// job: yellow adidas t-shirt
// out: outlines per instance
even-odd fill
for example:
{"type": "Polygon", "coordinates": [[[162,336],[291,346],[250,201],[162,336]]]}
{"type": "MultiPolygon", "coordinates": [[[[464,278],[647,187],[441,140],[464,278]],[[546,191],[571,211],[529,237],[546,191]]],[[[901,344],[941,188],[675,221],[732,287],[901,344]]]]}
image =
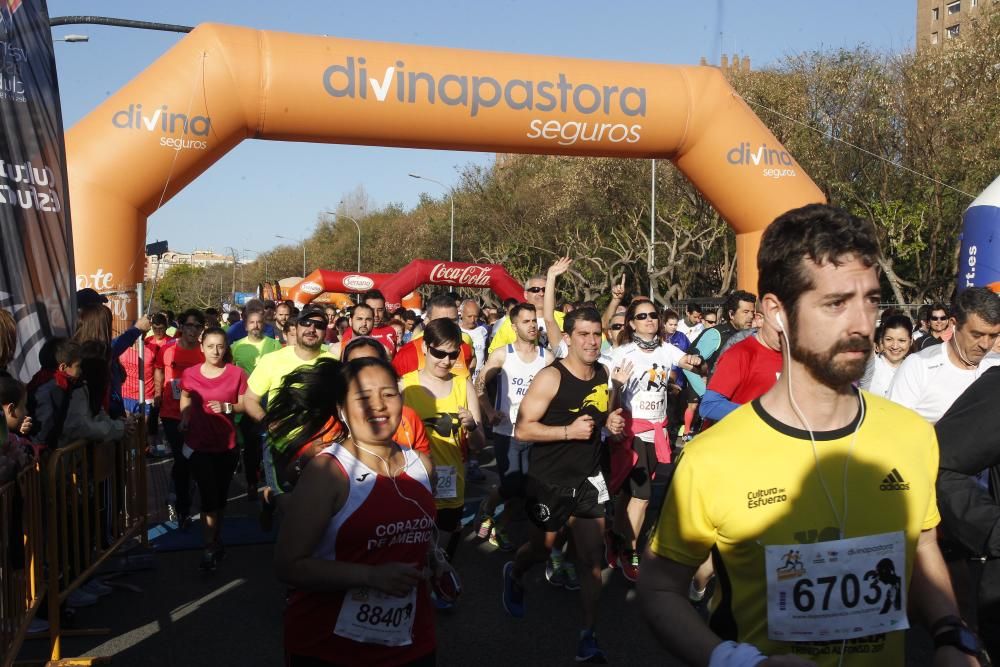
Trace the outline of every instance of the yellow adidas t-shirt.
{"type": "MultiPolygon", "coordinates": [[[[742,406],[689,443],[680,458],[650,546],[656,554],[694,568],[713,552],[720,584],[712,604],[712,627],[726,639],[754,644],[766,655],[797,653],[822,665],[836,665],[842,643],[774,642],[767,638],[767,607],[765,545],[791,545],[838,540],[838,522],[820,482],[808,433],[778,423],[755,402],[742,406]]],[[[922,530],[934,528],[939,522],[935,490],[939,454],[934,428],[913,412],[880,397],[861,392],[867,408],[846,468],[848,497],[844,538],[852,538],[905,530],[906,552],[905,585],[908,591],[917,541],[922,530]]],[[[844,512],[845,465],[856,422],[841,430],[815,434],[821,473],[838,514],[844,512]]],[[[847,641],[845,664],[883,666],[904,663],[904,632],[894,632],[847,641]]]]}
{"type": "Polygon", "coordinates": [[[436,497],[436,507],[441,508],[458,508],[464,506],[465,472],[463,443],[466,436],[458,417],[458,407],[468,408],[467,378],[452,376],[452,391],[448,396],[441,398],[436,397],[420,384],[419,371],[413,371],[403,376],[402,380],[404,404],[412,408],[423,422],[431,447],[431,458],[440,483],[444,468],[455,476],[455,492],[452,498],[436,497]]]}

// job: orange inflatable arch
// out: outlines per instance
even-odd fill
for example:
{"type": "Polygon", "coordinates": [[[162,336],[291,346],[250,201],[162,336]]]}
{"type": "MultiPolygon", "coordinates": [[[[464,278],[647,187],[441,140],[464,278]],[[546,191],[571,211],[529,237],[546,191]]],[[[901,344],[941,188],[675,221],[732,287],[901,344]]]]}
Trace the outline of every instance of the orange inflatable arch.
{"type": "Polygon", "coordinates": [[[671,159],[737,232],[738,285],[753,290],[756,283],[755,258],[761,232],[777,215],[795,206],[824,201],[823,194],[714,67],[658,65],[521,55],[384,43],[264,31],[217,24],[202,24],[68,131],[66,140],[78,289],[89,286],[102,292],[130,287],[143,279],[146,217],[245,138],[498,152],[671,159]]]}

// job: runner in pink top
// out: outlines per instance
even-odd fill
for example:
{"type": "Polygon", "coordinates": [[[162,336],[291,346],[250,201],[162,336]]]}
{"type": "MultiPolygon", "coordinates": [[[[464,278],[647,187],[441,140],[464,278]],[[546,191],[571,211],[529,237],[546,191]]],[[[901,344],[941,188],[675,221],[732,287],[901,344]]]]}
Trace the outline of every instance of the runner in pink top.
{"type": "Polygon", "coordinates": [[[234,414],[243,412],[243,396],[247,389],[247,375],[242,369],[232,364],[226,334],[222,329],[213,327],[206,330],[202,336],[201,349],[205,357],[204,363],[186,368],[181,376],[180,429],[184,436],[182,454],[189,462],[191,471],[201,493],[201,510],[206,547],[201,564],[202,571],[214,570],[225,553],[221,540],[221,527],[229,489],[238,458],[234,414]]]}

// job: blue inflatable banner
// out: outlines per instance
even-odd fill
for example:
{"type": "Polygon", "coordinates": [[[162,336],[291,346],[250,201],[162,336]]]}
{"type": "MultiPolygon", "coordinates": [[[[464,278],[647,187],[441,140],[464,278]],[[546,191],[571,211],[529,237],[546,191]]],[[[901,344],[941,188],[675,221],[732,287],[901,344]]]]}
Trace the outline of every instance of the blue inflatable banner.
{"type": "Polygon", "coordinates": [[[1000,292],[1000,238],[997,237],[1000,230],[1000,178],[997,178],[974,200],[964,214],[958,270],[957,287],[959,292],[970,287],[991,287],[995,292],[1000,292]]]}

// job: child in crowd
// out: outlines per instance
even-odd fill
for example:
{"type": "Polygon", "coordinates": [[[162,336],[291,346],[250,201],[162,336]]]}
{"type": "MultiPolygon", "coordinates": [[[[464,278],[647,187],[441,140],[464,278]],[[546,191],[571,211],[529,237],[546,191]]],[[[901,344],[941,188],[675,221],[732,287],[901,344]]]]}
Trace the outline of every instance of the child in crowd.
{"type": "Polygon", "coordinates": [[[31,443],[26,436],[31,431],[31,420],[27,413],[27,393],[23,384],[10,376],[2,376],[0,380],[0,404],[8,433],[6,441],[0,443],[0,485],[13,480],[20,471],[31,464],[35,453],[31,443]]]}
{"type": "Polygon", "coordinates": [[[82,350],[79,344],[70,340],[64,340],[55,346],[56,371],[52,379],[38,388],[35,398],[36,417],[39,422],[38,441],[53,450],[78,439],[101,441],[118,439],[124,436],[127,422],[120,420],[113,420],[101,409],[93,410],[100,405],[92,403],[91,396],[86,383],[82,378],[82,350]]]}

